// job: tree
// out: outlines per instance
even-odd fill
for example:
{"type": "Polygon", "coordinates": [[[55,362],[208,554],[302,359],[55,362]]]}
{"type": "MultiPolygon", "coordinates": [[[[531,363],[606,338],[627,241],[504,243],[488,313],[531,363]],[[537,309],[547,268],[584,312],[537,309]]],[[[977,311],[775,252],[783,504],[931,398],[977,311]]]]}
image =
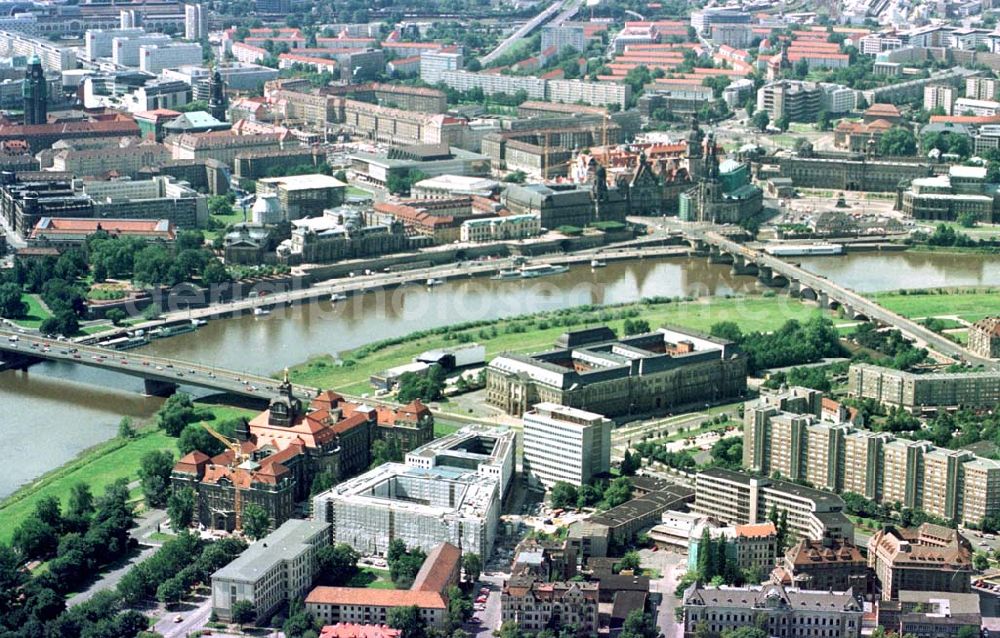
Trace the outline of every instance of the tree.
{"type": "Polygon", "coordinates": [[[56,497],[50,495],[42,498],[36,503],[34,511],[35,516],[44,523],[48,525],[58,533],[62,529],[63,523],[60,502],[56,497]]]}
{"type": "Polygon", "coordinates": [[[787,114],[783,114],[783,115],[775,120],[774,124],[781,132],[785,132],[789,129],[790,125],[790,119],[787,114]]]}
{"type": "Polygon", "coordinates": [[[911,156],[915,154],[917,149],[917,145],[915,136],[908,128],[901,126],[895,126],[884,133],[879,141],[878,148],[880,155],[887,156],[911,156]]]}
{"type": "Polygon", "coordinates": [[[631,570],[638,570],[640,567],[640,557],[637,551],[631,550],[633,551],[626,552],[619,562],[617,564],[618,571],[631,570]]]}
{"type": "Polygon", "coordinates": [[[624,622],[619,638],[657,638],[659,632],[652,614],[646,613],[640,609],[633,609],[627,616],[624,622]]]}
{"type": "Polygon", "coordinates": [[[626,449],[619,469],[621,476],[633,476],[640,466],[640,461],[641,457],[632,454],[626,449]]]}
{"type": "Polygon", "coordinates": [[[820,110],[817,116],[817,126],[818,130],[823,131],[827,131],[831,130],[832,126],[831,119],[829,113],[825,110],[820,110]]]}
{"type": "Polygon", "coordinates": [[[973,566],[976,570],[981,572],[987,570],[989,567],[989,560],[987,554],[980,552],[976,552],[973,556],[973,561],[972,559],[973,566]]]}
{"type": "Polygon", "coordinates": [[[390,608],[387,618],[387,624],[391,627],[400,630],[403,636],[407,638],[424,638],[426,635],[426,624],[421,616],[419,607],[414,605],[412,606],[390,608]]]}
{"type": "Polygon", "coordinates": [[[111,321],[114,326],[120,326],[127,318],[126,313],[122,310],[118,308],[112,308],[107,311],[105,315],[107,319],[111,321]]]}
{"type": "Polygon", "coordinates": [[[186,589],[178,577],[173,577],[164,581],[157,587],[156,594],[156,599],[168,605],[180,602],[186,593],[186,589]]]}
{"type": "Polygon", "coordinates": [[[980,638],[981,634],[979,628],[970,625],[966,625],[959,628],[956,634],[956,638],[980,638]]]}
{"type": "Polygon", "coordinates": [[[333,546],[326,546],[317,553],[316,559],[321,579],[325,585],[334,586],[344,586],[358,573],[357,562],[360,558],[360,554],[349,545],[344,542],[333,546]]]}
{"type": "Polygon", "coordinates": [[[770,122],[770,118],[766,110],[759,110],[754,113],[751,118],[751,123],[758,131],[765,132],[770,122]]]}
{"type": "Polygon", "coordinates": [[[94,499],[89,486],[85,483],[81,482],[77,482],[71,486],[70,494],[67,505],[66,514],[66,518],[70,520],[89,521],[90,518],[94,511],[94,499]]]}
{"type": "Polygon", "coordinates": [[[118,437],[124,439],[131,439],[136,436],[136,432],[133,426],[133,422],[131,418],[127,416],[123,416],[119,422],[117,434],[118,437]]]}
{"type": "Polygon", "coordinates": [[[264,537],[270,529],[271,523],[270,519],[266,511],[259,505],[255,503],[249,503],[243,507],[242,514],[242,530],[250,539],[257,540],[264,537]]]}
{"type": "Polygon", "coordinates": [[[232,605],[231,610],[232,621],[241,627],[253,621],[256,616],[256,612],[252,603],[246,600],[239,600],[232,605]]]}
{"type": "Polygon", "coordinates": [[[172,493],[167,500],[167,512],[170,522],[171,528],[177,532],[188,528],[192,524],[195,507],[195,495],[192,489],[186,488],[172,493]]]}
{"type": "Polygon", "coordinates": [[[577,488],[571,484],[563,481],[558,481],[551,487],[550,498],[553,508],[559,508],[566,509],[574,507],[577,501],[578,495],[577,488]]]}
{"type": "Polygon", "coordinates": [[[185,426],[177,440],[177,446],[180,454],[183,456],[195,450],[199,451],[211,457],[221,454],[226,449],[223,443],[214,437],[201,425],[193,423],[185,426]]]}
{"type": "Polygon", "coordinates": [[[524,634],[518,625],[515,621],[507,621],[502,624],[497,634],[499,638],[524,638],[524,634]]]}
{"type": "Polygon", "coordinates": [[[957,219],[960,225],[964,228],[973,228],[978,224],[979,218],[977,214],[971,211],[967,211],[959,214],[957,219]]]}
{"type": "Polygon", "coordinates": [[[26,316],[28,311],[28,307],[26,303],[22,301],[22,294],[21,287],[15,283],[5,283],[0,285],[0,316],[8,318],[18,318],[26,316]]]}
{"type": "Polygon", "coordinates": [[[462,560],[462,568],[466,582],[473,583],[479,580],[482,570],[482,560],[478,553],[463,553],[462,560]]]}
{"type": "Polygon", "coordinates": [[[722,638],[768,638],[769,634],[764,630],[757,627],[744,626],[736,629],[728,630],[722,632],[722,638]]]}
{"type": "Polygon", "coordinates": [[[138,474],[145,501],[149,507],[158,508],[165,506],[167,501],[170,475],[173,469],[174,459],[170,452],[154,450],[146,453],[142,458],[138,474]]]}
{"type": "Polygon", "coordinates": [[[212,259],[207,262],[202,271],[202,283],[208,285],[219,284],[230,281],[231,277],[223,264],[217,259],[212,259]]]}
{"type": "Polygon", "coordinates": [[[35,514],[25,519],[15,530],[11,540],[12,546],[20,552],[22,556],[29,559],[50,557],[54,555],[58,542],[58,537],[55,530],[49,525],[44,522],[35,514]]]}
{"type": "Polygon", "coordinates": [[[778,520],[777,529],[777,541],[776,543],[778,555],[783,555],[787,547],[788,535],[788,511],[786,509],[782,511],[778,520]]]}
{"type": "Polygon", "coordinates": [[[731,341],[738,344],[742,342],[743,338],[743,334],[738,324],[732,321],[724,321],[713,324],[710,328],[710,335],[717,338],[731,341]]]}
{"type": "Polygon", "coordinates": [[[445,594],[448,601],[447,616],[447,624],[449,632],[459,629],[473,616],[473,609],[472,604],[468,597],[464,596],[461,590],[456,586],[452,585],[447,588],[445,594]]]}
{"type": "Polygon", "coordinates": [[[809,65],[808,61],[804,57],[795,63],[793,67],[793,72],[796,77],[800,80],[805,79],[809,72],[809,65]]]}
{"type": "Polygon", "coordinates": [[[601,505],[602,509],[609,509],[615,507],[624,503],[631,498],[632,484],[628,477],[620,477],[613,480],[604,492],[601,505]]]}

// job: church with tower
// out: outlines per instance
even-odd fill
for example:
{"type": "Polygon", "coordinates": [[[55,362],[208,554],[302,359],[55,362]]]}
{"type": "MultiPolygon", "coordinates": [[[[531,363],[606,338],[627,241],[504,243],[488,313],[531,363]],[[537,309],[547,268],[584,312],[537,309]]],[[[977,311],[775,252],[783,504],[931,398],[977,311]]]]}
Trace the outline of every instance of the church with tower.
{"type": "Polygon", "coordinates": [[[47,106],[48,100],[46,80],[40,58],[36,55],[29,58],[25,77],[22,86],[22,93],[25,125],[47,124],[47,106]]]}

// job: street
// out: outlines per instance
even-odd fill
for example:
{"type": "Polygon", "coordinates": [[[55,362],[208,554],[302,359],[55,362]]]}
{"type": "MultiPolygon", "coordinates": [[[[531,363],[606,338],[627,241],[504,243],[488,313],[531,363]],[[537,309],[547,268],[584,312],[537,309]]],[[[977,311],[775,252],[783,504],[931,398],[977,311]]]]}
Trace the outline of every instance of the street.
{"type": "Polygon", "coordinates": [[[191,633],[204,628],[211,614],[212,601],[210,596],[205,596],[198,599],[195,605],[187,604],[181,605],[179,611],[166,611],[160,619],[154,624],[154,631],[166,638],[185,638],[191,633]],[[183,619],[179,622],[174,622],[178,615],[183,619]]]}
{"type": "Polygon", "coordinates": [[[675,614],[680,602],[674,595],[677,585],[687,568],[687,555],[665,550],[654,552],[650,549],[643,549],[639,551],[641,568],[658,570],[661,578],[651,579],[650,586],[651,592],[658,592],[663,596],[657,619],[657,625],[666,638],[681,638],[683,634],[683,626],[675,620],[675,614]]]}
{"type": "Polygon", "coordinates": [[[472,597],[478,596],[478,590],[483,587],[488,587],[490,590],[486,604],[484,609],[475,611],[473,618],[463,628],[471,635],[477,638],[490,638],[493,631],[500,627],[501,607],[501,592],[503,583],[509,575],[496,572],[491,572],[482,575],[474,593],[472,597]]]}

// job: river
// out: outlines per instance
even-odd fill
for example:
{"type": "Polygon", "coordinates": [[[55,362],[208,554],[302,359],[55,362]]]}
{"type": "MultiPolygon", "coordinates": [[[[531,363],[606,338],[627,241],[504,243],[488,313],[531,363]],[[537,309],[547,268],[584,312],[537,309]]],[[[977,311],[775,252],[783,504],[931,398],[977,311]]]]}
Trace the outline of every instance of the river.
{"type": "MultiPolygon", "coordinates": [[[[727,265],[709,265],[704,258],[674,258],[612,263],[595,271],[584,265],[573,267],[569,272],[529,281],[494,281],[484,278],[452,280],[430,289],[416,285],[388,291],[377,291],[333,304],[329,302],[278,309],[269,317],[246,316],[212,321],[196,332],[154,342],[143,351],[227,368],[267,374],[316,354],[333,353],[421,329],[478,319],[490,319],[583,304],[613,304],[650,296],[721,295],[759,291],[754,278],[732,276],[727,265]]],[[[161,400],[142,397],[140,380],[67,364],[46,363],[32,368],[28,374],[9,371],[0,374],[0,443],[17,463],[8,463],[0,478],[0,498],[46,471],[67,461],[80,451],[114,435],[121,414],[143,419],[153,413],[161,400]]],[[[992,256],[914,252],[910,253],[862,253],[836,257],[796,258],[804,267],[861,292],[917,287],[1000,285],[1000,259],[992,256]]]]}

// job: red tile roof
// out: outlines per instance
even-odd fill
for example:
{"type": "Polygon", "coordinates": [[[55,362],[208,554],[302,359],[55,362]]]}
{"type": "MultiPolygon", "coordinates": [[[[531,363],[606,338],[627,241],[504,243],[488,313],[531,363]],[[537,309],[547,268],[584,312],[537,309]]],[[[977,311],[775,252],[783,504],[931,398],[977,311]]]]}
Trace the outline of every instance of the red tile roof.
{"type": "Polygon", "coordinates": [[[425,609],[446,609],[446,601],[440,593],[434,592],[405,590],[407,591],[360,588],[318,586],[311,590],[305,600],[305,604],[328,604],[394,608],[401,607],[415,606],[425,609]]]}
{"type": "Polygon", "coordinates": [[[319,638],[401,638],[402,631],[383,625],[379,625],[348,623],[338,623],[334,625],[327,625],[322,628],[319,638]]]}

